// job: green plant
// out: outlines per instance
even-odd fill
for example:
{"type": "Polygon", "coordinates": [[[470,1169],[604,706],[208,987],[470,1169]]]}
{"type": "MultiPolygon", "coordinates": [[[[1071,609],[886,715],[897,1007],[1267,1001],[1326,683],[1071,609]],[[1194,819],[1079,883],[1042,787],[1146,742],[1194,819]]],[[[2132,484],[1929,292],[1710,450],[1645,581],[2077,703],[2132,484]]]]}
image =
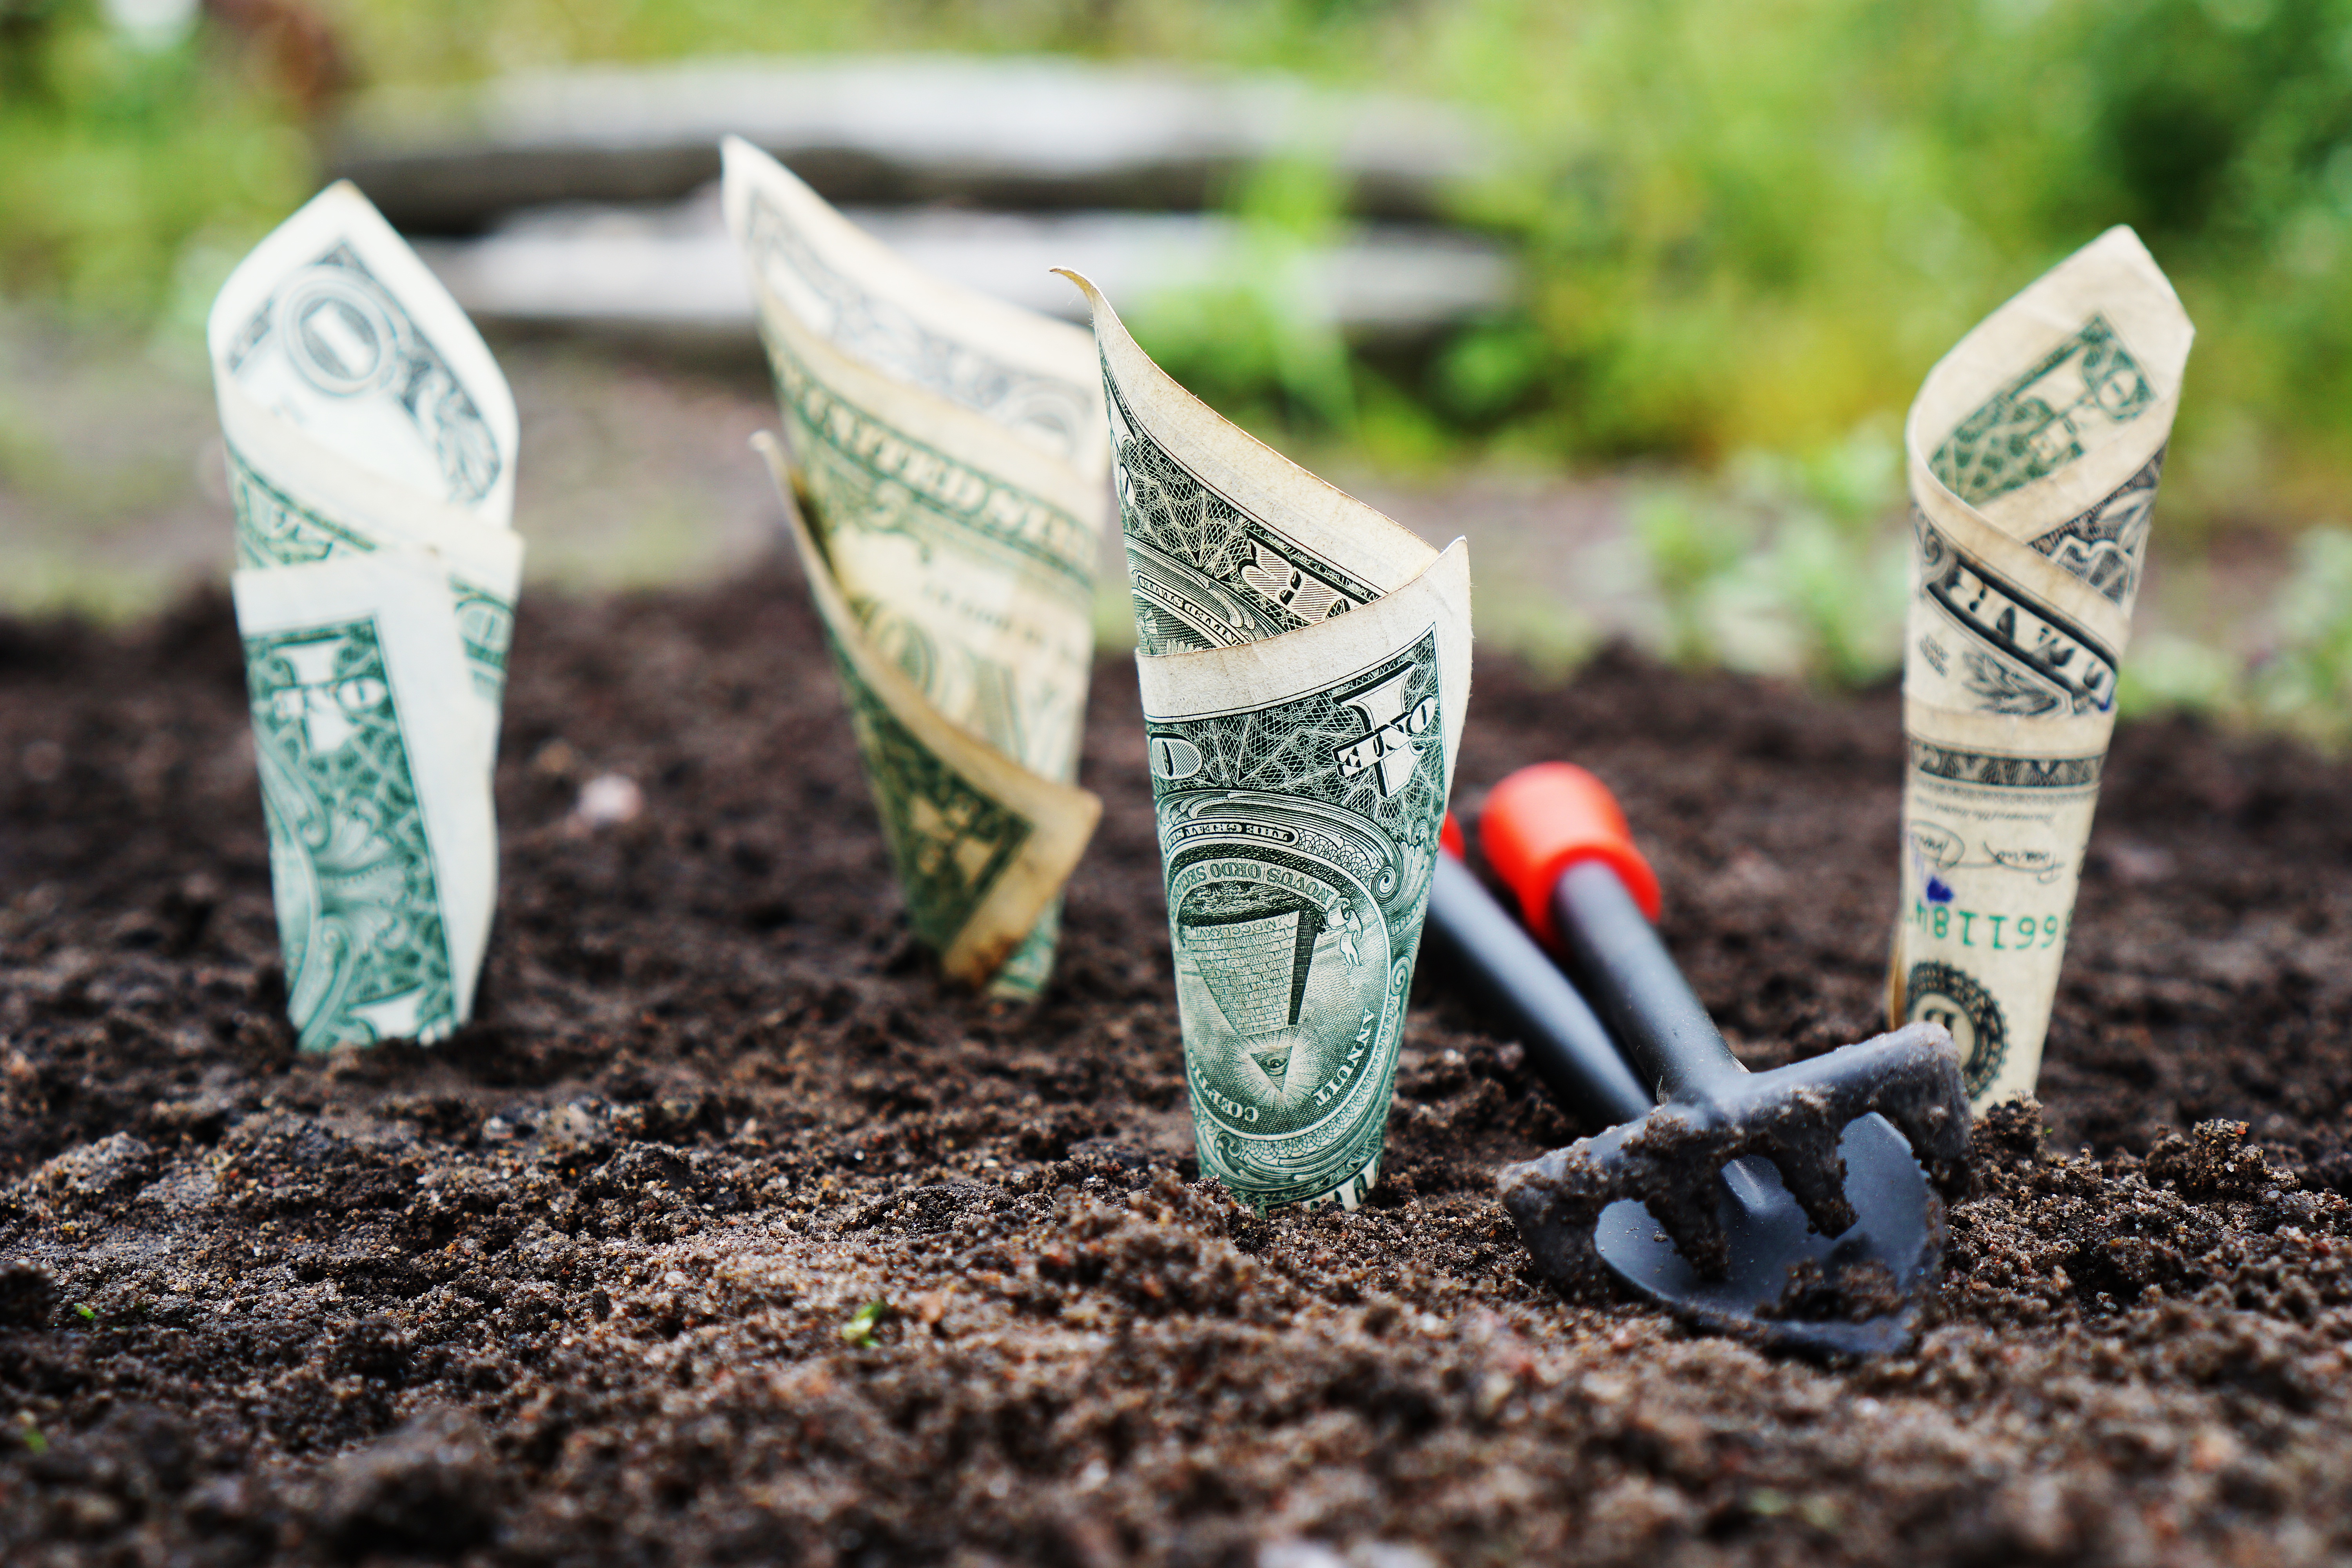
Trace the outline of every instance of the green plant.
{"type": "Polygon", "coordinates": [[[1907,577],[1907,540],[1894,521],[1899,499],[1897,454],[1891,433],[1874,423],[1799,459],[1748,453],[1717,479],[1655,487],[1636,500],[1629,521],[1664,623],[1664,653],[1679,663],[1726,663],[1853,685],[1881,678],[1898,664],[1907,577]]]}
{"type": "Polygon", "coordinates": [[[2189,637],[2161,631],[2133,638],[2120,672],[2117,699],[2118,713],[2128,718],[2172,710],[2220,715],[2232,712],[2242,702],[2246,672],[2242,662],[2224,651],[2189,637]]]}
{"type": "Polygon", "coordinates": [[[836,1330],[837,1336],[846,1343],[857,1348],[869,1348],[874,1346],[876,1331],[893,1310],[887,1300],[878,1299],[862,1307],[836,1330]]]}
{"type": "Polygon", "coordinates": [[[1358,423],[1357,373],[1316,268],[1317,258],[1344,235],[1344,189],[1327,161],[1302,153],[1264,163],[1240,179],[1227,205],[1240,238],[1221,276],[1202,287],[1171,290],[1134,302],[1134,327],[1139,341],[1179,379],[1244,422],[1307,427],[1351,437],[1358,423]]]}
{"type": "Polygon", "coordinates": [[[2297,545],[2295,568],[2284,582],[2272,617],[2277,640],[2274,649],[2251,671],[2251,703],[2258,715],[2285,724],[2320,741],[2340,744],[2352,739],[2352,531],[2336,525],[2309,530],[2297,545]]]}
{"type": "MultiPolygon", "coordinates": [[[[1496,125],[1508,155],[1459,201],[1463,214],[1521,247],[1528,283],[1520,305],[1465,325],[1415,375],[1391,379],[1456,441],[1580,461],[1653,453],[1706,463],[1740,450],[1812,451],[1905,405],[1927,365],[1992,305],[2112,221],[2139,225],[2203,329],[2167,489],[2176,531],[2217,513],[2295,518],[2342,489],[2352,416],[2352,0],[2114,0],[2095,7],[2002,0],[1937,6],[1881,0],[1473,0],[1450,5],[1218,0],[343,0],[325,11],[365,84],[427,88],[530,65],[706,54],[933,48],[1169,58],[1454,99],[1496,125]]],[[[145,52],[109,31],[93,0],[6,0],[0,33],[0,289],[152,313],[166,302],[182,250],[205,230],[246,239],[305,195],[312,176],[294,104],[255,48],[212,24],[184,45],[145,52]]],[[[1235,190],[1249,259],[1231,287],[1157,310],[1150,331],[1236,412],[1341,433],[1361,426],[1366,387],[1299,275],[1301,255],[1336,223],[1340,198],[1311,141],[1235,190]]]]}
{"type": "MultiPolygon", "coordinates": [[[[2140,225],[2203,329],[2167,485],[2177,528],[2216,510],[2288,517],[2341,485],[2352,426],[2352,4],[2345,0],[2121,0],[2097,6],[1989,4],[1920,7],[1887,0],[1600,0],[1570,8],[1528,0],[1473,0],[1444,11],[1433,73],[1509,119],[1524,150],[1518,166],[1475,195],[1471,210],[1528,246],[1530,320],[1543,345],[1531,387],[1509,396],[1561,445],[1582,452],[1808,450],[1870,415],[1901,409],[1932,360],[2001,299],[2111,222],[2140,225]]],[[[1510,381],[1490,341],[1443,373],[1436,391],[1474,414],[1510,381]]]]}
{"type": "Polygon", "coordinates": [[[1643,561],[1664,622],[1664,654],[1679,664],[1702,665],[1717,662],[1722,655],[1722,628],[1717,610],[1717,591],[1727,574],[1748,558],[1753,545],[1746,518],[1709,507],[1704,493],[1690,486],[1661,485],[1636,496],[1629,514],[1633,541],[1643,561]]]}
{"type": "Polygon", "coordinates": [[[306,194],[311,159],[286,110],[214,56],[209,37],[152,48],[109,26],[90,0],[39,5],[0,2],[0,294],[46,294],[76,310],[153,320],[168,307],[183,252],[201,235],[247,246],[306,194]]]}

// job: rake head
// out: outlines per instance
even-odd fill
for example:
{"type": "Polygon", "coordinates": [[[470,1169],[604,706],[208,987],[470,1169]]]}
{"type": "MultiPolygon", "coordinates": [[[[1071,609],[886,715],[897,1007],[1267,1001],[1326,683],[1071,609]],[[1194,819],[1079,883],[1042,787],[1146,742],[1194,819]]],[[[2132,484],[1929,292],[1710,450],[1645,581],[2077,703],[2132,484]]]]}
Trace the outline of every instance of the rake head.
{"type": "Polygon", "coordinates": [[[1713,1079],[1704,1096],[1668,1101],[1636,1121],[1500,1173],[1501,1197],[1541,1269],[1569,1289],[1589,1292],[1602,1280],[1601,1263],[1639,1289],[1712,1325],[1784,1343],[1864,1353],[1908,1339],[1942,1250],[1944,1194],[1962,1190],[1970,1120],[1958,1049],[1939,1026],[1919,1024],[1772,1071],[1713,1079]]]}

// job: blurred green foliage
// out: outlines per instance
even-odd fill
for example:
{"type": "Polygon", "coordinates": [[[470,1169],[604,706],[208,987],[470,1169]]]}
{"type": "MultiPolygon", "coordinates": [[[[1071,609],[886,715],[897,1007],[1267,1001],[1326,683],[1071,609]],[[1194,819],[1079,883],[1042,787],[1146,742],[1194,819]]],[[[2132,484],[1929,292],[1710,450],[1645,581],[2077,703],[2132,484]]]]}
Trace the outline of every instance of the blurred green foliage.
{"type": "Polygon", "coordinates": [[[2335,526],[2308,531],[2298,542],[2297,570],[2287,578],[2273,617],[2277,644],[2246,676],[2244,698],[2261,716],[2283,721],[2326,743],[2352,742],[2352,531],[2335,526]]]}
{"type": "MultiPolygon", "coordinates": [[[[1139,309],[1138,334],[1215,403],[1250,422],[1416,467],[1486,457],[1583,465],[1657,457],[1703,477],[1646,489],[1633,528],[1676,654],[1867,679],[1894,666],[1902,600],[1896,422],[1930,363],[2000,301],[2114,222],[2136,225],[2175,281],[2200,331],[2160,508],[2160,549],[2183,555],[2212,527],[2305,523],[2337,510],[2352,466],[2352,0],[217,0],[191,37],[160,47],[131,41],[89,0],[0,0],[0,292],[192,328],[221,271],[316,181],[305,121],[319,95],[286,69],[286,18],[323,20],[360,87],[431,86],[570,60],[858,50],[1054,51],[1293,70],[1328,85],[1439,96],[1491,120],[1511,157],[1457,201],[1460,216],[1519,246],[1528,283],[1518,307],[1465,325],[1425,356],[1374,363],[1351,356],[1314,295],[1306,259],[1346,226],[1346,193],[1307,157],[1241,180],[1225,199],[1248,236],[1249,270],[1229,287],[1139,309]]],[[[2252,671],[2188,643],[2137,648],[2127,700],[2339,716],[2352,699],[2352,545],[2340,531],[2310,538],[2271,650],[2252,671]]]]}
{"type": "Polygon", "coordinates": [[[1444,86],[1509,114],[1529,155],[1524,167],[1473,198],[1473,210],[1528,240],[1535,286],[1525,313],[1458,340],[1438,387],[1466,417],[1542,420],[1567,450],[1723,455],[1748,448],[1807,450],[1908,401],[1928,365],[2000,300],[2113,222],[2134,223],[2174,279],[2201,331],[2166,491],[2169,521],[2304,514],[2343,479],[2352,414],[2352,11],[2345,0],[2109,0],[2097,5],[1986,0],[1930,6],[1888,0],[1664,0],[1551,7],[1526,0],[1477,0],[1447,12],[1444,86]]]}
{"type": "Polygon", "coordinates": [[[193,246],[251,243],[309,193],[311,152],[278,96],[202,37],[149,47],[125,37],[87,0],[0,0],[0,295],[46,295],[79,310],[150,320],[172,310],[175,285],[193,246]]]}
{"type": "Polygon", "coordinates": [[[1358,380],[1366,373],[1353,363],[1328,304],[1317,289],[1312,266],[1317,250],[1339,237],[1346,192],[1327,163],[1302,157],[1275,161],[1242,179],[1229,204],[1243,237],[1232,276],[1224,283],[1138,301],[1132,328],[1191,388],[1234,417],[1259,426],[1306,425],[1350,439],[1360,436],[1358,380]]]}
{"type": "Polygon", "coordinates": [[[2308,515],[2344,481],[2352,443],[2352,0],[244,0],[181,45],[146,51],[111,34],[90,0],[0,1],[0,287],[129,310],[163,308],[182,248],[202,231],[244,233],[306,194],[293,97],[270,80],[268,41],[251,17],[306,13],[325,20],[364,85],[427,85],[569,59],[846,49],[1055,50],[1294,69],[1327,82],[1444,96],[1496,121],[1517,155],[1462,200],[1463,216],[1523,244],[1531,281],[1523,308],[1465,328],[1429,362],[1370,389],[1297,285],[1302,249],[1335,228],[1342,199],[1304,164],[1269,170],[1234,194],[1266,262],[1248,289],[1167,311],[1157,331],[1172,356],[1292,423],[1352,434],[1367,407],[1412,408],[1363,433],[1587,460],[1654,453],[1713,463],[1745,449],[1811,450],[1906,403],[1928,364],[1990,307],[2112,222],[2136,224],[2178,283],[2201,331],[2167,490],[2172,524],[2308,515]]]}
{"type": "Polygon", "coordinates": [[[1734,667],[1858,685],[1884,678],[1899,667],[1907,583],[1907,541],[1890,519],[1902,493],[1899,447],[1891,421],[1874,421],[1801,457],[1749,452],[1710,479],[1652,482],[1632,507],[1633,535],[1664,620],[1663,652],[1680,663],[1734,667]]]}

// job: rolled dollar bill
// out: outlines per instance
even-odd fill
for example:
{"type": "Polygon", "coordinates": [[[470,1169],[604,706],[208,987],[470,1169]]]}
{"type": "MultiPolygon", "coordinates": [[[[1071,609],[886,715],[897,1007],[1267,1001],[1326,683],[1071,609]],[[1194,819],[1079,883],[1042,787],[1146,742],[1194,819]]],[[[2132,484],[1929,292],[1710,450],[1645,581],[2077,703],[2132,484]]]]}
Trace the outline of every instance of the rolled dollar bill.
{"type": "Polygon", "coordinates": [[[519,423],[509,389],[480,337],[448,294],[354,186],[338,182],[289,219],[240,264],[215,299],[207,331],[236,522],[234,595],[244,647],[291,1019],[303,1049],[445,1037],[468,1018],[496,900],[497,851],[491,785],[522,545],[510,525],[519,423]]]}
{"type": "Polygon", "coordinates": [[[929,277],[856,228],[771,157],[732,138],[724,144],[726,212],[752,282],[761,335],[777,381],[791,456],[773,450],[798,551],[835,654],[856,732],[915,931],[951,976],[1013,998],[1034,996],[1049,976],[1058,931],[1060,893],[1100,814],[1097,798],[1073,784],[1092,665],[1094,569],[1108,507],[1108,445],[1092,348],[1084,331],[929,277]]]}
{"type": "Polygon", "coordinates": [[[1458,540],[1444,553],[1249,437],[1181,388],[1145,356],[1094,286],[1071,274],[1091,301],[1111,421],[1114,463],[1139,638],[1138,664],[1200,1169],[1255,1207],[1332,1200],[1356,1207],[1378,1176],[1409,991],[1469,688],[1471,635],[1467,545],[1458,540]]]}
{"type": "Polygon", "coordinates": [[[2152,505],[2194,331],[2175,293],[2134,232],[2119,226],[2062,263],[1979,325],[1927,375],[1906,425],[1915,546],[1904,687],[1908,752],[1899,906],[1888,978],[1890,1021],[1931,1020],[1946,1026],[1963,1050],[1967,1085],[1977,1108],[2034,1089],[2113,723],[2117,675],[2147,546],[2152,505]]]}

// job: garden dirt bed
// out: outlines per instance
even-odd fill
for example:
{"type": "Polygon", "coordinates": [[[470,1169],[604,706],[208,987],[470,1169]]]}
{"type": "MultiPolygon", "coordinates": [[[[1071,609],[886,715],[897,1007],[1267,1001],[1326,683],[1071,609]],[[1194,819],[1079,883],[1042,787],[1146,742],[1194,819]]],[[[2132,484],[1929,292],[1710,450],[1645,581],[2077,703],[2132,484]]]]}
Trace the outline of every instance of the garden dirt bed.
{"type": "MultiPolygon", "coordinates": [[[[1635,1303],[1570,1308],[1536,1281],[1490,1188],[1496,1167],[1574,1136],[1507,1044],[1423,976],[1376,1196],[1363,1211],[1249,1214],[1195,1179],[1132,669],[1103,664],[1082,773],[1108,812],[1075,882],[1057,980],[1027,1014],[951,994],[908,940],[831,673],[799,583],[779,567],[715,589],[525,605],[499,778],[504,889],[476,1024],[442,1047],[298,1058],[288,1032],[236,641],[225,600],[206,597],[129,632],[0,623],[0,1561],[18,1564],[424,1560],[496,1563],[1349,1563],[2342,1561],[2352,1550],[2352,771],[2300,749],[2166,721],[2126,725],[2112,761],[2043,1077],[2044,1105],[1985,1122],[1933,1324],[1915,1356],[1829,1369],[1691,1333],[1635,1303]],[[576,811],[585,783],[612,773],[642,787],[642,814],[600,826],[576,811]]],[[[1664,931],[1741,1053],[1763,1066],[1874,1032],[1892,894],[1901,745],[1894,691],[1841,700],[1607,654],[1559,686],[1489,658],[1479,667],[1460,776],[1465,799],[1522,762],[1567,755],[1614,784],[1669,889],[1664,931]]]]}

